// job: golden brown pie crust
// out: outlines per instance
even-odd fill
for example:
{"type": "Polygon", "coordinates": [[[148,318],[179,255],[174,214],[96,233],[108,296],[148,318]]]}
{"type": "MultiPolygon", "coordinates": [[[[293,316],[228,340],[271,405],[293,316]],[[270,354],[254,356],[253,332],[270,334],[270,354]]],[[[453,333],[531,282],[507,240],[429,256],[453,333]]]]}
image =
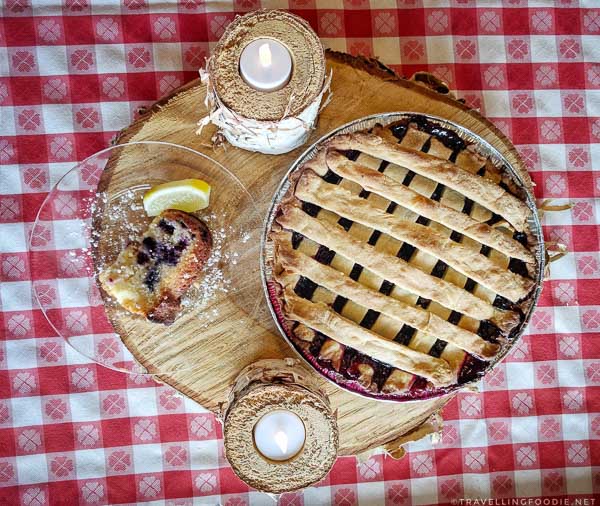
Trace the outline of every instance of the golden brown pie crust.
{"type": "Polygon", "coordinates": [[[395,124],[360,132],[335,136],[290,177],[292,184],[279,206],[269,237],[273,244],[273,283],[276,301],[293,341],[311,362],[334,379],[357,383],[376,396],[396,395],[410,390],[433,391],[462,383],[475,370],[482,371],[510,342],[513,330],[518,327],[535,285],[536,261],[528,224],[533,213],[506,173],[467,144],[449,145],[420,125],[406,121],[396,131],[395,124]]]}

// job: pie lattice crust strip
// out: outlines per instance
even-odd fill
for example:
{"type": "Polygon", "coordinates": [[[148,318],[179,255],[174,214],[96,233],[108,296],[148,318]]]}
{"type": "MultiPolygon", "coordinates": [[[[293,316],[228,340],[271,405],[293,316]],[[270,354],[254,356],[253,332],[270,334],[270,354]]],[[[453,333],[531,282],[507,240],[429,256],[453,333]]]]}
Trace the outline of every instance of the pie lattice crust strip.
{"type": "Polygon", "coordinates": [[[368,396],[395,399],[421,398],[442,393],[480,377],[521,328],[536,282],[535,238],[528,225],[532,211],[526,203],[524,190],[503,170],[452,131],[442,129],[419,115],[383,127],[379,125],[368,131],[334,136],[318,153],[290,176],[291,186],[279,205],[269,238],[274,245],[273,276],[269,285],[272,300],[292,341],[308,361],[333,380],[368,396]]]}

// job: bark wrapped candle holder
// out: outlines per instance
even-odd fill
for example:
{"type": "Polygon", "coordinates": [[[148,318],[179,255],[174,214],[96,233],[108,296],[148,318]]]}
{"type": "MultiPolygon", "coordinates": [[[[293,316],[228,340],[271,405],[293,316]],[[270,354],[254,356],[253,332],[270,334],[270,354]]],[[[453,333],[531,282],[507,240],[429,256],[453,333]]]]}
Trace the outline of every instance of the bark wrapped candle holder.
{"type": "Polygon", "coordinates": [[[318,387],[310,375],[296,359],[269,359],[255,362],[244,369],[235,381],[226,404],[222,406],[225,454],[238,477],[257,490],[270,493],[280,493],[296,490],[318,482],[326,476],[336,459],[338,447],[338,432],[336,418],[325,395],[318,387]],[[293,457],[285,461],[274,461],[263,456],[256,447],[253,432],[257,423],[263,416],[277,410],[286,410],[298,416],[304,424],[306,437],[303,448],[293,457]]]}
{"type": "Polygon", "coordinates": [[[207,62],[205,69],[200,69],[201,80],[207,85],[206,106],[209,114],[199,122],[199,131],[210,122],[218,127],[218,131],[212,142],[219,143],[225,139],[234,146],[267,154],[279,154],[288,152],[305,143],[316,122],[319,111],[326,105],[329,95],[323,103],[323,98],[329,90],[332,75],[326,76],[324,51],[320,40],[305,20],[290,13],[274,10],[261,10],[236,18],[228,27],[207,62]],[[289,81],[279,89],[271,91],[261,91],[250,86],[240,74],[240,57],[245,47],[256,39],[272,39],[282,44],[289,50],[292,60],[292,71],[289,81]]]}

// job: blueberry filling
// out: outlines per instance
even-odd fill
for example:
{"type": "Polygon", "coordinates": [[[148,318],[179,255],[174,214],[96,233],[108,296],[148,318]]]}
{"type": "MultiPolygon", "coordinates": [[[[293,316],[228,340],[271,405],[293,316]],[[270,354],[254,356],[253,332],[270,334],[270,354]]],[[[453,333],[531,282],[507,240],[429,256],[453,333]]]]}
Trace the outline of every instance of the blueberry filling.
{"type": "Polygon", "coordinates": [[[145,237],[142,243],[145,251],[141,251],[138,255],[138,263],[145,263],[149,257],[155,261],[157,265],[164,263],[170,265],[176,265],[180,257],[183,250],[187,247],[188,243],[185,239],[182,239],[174,246],[164,243],[158,242],[152,237],[145,237]]]}
{"type": "Polygon", "coordinates": [[[143,246],[147,249],[148,252],[152,257],[155,250],[157,243],[155,239],[151,237],[145,237],[142,242],[143,246]]]}
{"type": "Polygon", "coordinates": [[[397,124],[393,126],[392,125],[391,130],[392,134],[399,140],[399,142],[403,139],[407,131],[408,127],[406,124],[397,124]]]}
{"type": "Polygon", "coordinates": [[[184,239],[182,239],[178,241],[178,242],[175,246],[175,250],[180,252],[184,250],[188,245],[188,242],[184,239]]]}
{"type": "Polygon", "coordinates": [[[456,150],[465,150],[468,144],[455,132],[435,123],[420,115],[414,115],[410,117],[410,122],[420,131],[428,133],[434,137],[449,149],[456,150]]]}
{"type": "Polygon", "coordinates": [[[175,227],[172,225],[168,223],[163,219],[161,219],[158,224],[158,225],[166,234],[171,235],[174,233],[175,227]]]}
{"type": "MultiPolygon", "coordinates": [[[[156,285],[159,281],[161,276],[160,267],[163,264],[173,266],[177,265],[184,250],[188,247],[189,243],[188,239],[182,238],[174,245],[158,241],[152,237],[145,237],[142,242],[142,246],[138,252],[136,260],[139,265],[144,265],[152,261],[144,278],[144,283],[150,291],[154,291],[156,285]]],[[[158,225],[166,234],[173,235],[175,228],[169,224],[165,220],[161,220],[158,225]]]]}
{"type": "Polygon", "coordinates": [[[155,285],[159,280],[160,276],[159,272],[158,267],[154,266],[154,267],[150,268],[145,276],[144,283],[150,291],[154,291],[155,285]]]}
{"type": "MultiPolygon", "coordinates": [[[[161,264],[176,265],[181,255],[181,251],[162,243],[157,243],[155,249],[150,253],[155,262],[153,266],[148,271],[145,276],[144,283],[150,291],[153,291],[155,286],[160,278],[160,273],[159,269],[161,264]]],[[[148,256],[143,252],[138,252],[138,263],[144,263],[148,261],[148,256]],[[140,262],[140,259],[145,259],[145,262],[140,262]]],[[[184,243],[181,240],[177,245],[184,243]]]]}
{"type": "Polygon", "coordinates": [[[483,339],[490,342],[497,342],[497,338],[502,334],[499,328],[488,320],[482,320],[476,333],[483,339]]]}
{"type": "Polygon", "coordinates": [[[527,234],[523,232],[516,232],[513,234],[513,238],[525,246],[529,245],[528,244],[527,238],[527,234]]]}
{"type": "Polygon", "coordinates": [[[157,265],[164,263],[171,265],[176,265],[181,255],[181,251],[163,243],[159,243],[156,250],[155,259],[157,265]]]}
{"type": "Polygon", "coordinates": [[[302,241],[303,237],[300,233],[293,231],[292,233],[292,237],[291,241],[293,249],[297,249],[302,241]]]}

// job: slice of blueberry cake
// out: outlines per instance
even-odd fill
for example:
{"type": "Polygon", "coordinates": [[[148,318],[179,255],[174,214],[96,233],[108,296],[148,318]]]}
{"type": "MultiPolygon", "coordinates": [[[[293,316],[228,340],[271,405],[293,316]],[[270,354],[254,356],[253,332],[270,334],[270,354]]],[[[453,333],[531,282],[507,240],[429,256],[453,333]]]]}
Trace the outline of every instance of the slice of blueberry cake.
{"type": "Polygon", "coordinates": [[[103,289],[123,307],[130,312],[143,315],[151,321],[166,324],[172,323],[180,312],[181,300],[192,284],[198,279],[211,252],[212,240],[210,232],[206,224],[193,216],[184,212],[175,210],[166,210],[153,220],[140,241],[130,242],[114,262],[103,270],[99,276],[103,289]]]}

